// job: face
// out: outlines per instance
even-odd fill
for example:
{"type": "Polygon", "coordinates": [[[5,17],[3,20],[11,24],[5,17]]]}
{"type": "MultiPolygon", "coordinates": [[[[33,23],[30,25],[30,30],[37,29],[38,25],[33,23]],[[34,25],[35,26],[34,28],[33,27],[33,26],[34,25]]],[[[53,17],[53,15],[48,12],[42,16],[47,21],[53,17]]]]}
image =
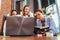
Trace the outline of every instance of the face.
{"type": "Polygon", "coordinates": [[[12,13],[12,16],[16,16],[17,14],[16,10],[15,12],[14,10],[12,13]]]}
{"type": "Polygon", "coordinates": [[[29,7],[25,7],[25,13],[28,14],[30,12],[30,8],[29,7]]]}
{"type": "Polygon", "coordinates": [[[41,13],[40,12],[36,12],[37,19],[41,19],[40,18],[41,13]]]}
{"type": "Polygon", "coordinates": [[[44,18],[43,14],[40,12],[36,12],[37,19],[43,20],[44,18]]]}

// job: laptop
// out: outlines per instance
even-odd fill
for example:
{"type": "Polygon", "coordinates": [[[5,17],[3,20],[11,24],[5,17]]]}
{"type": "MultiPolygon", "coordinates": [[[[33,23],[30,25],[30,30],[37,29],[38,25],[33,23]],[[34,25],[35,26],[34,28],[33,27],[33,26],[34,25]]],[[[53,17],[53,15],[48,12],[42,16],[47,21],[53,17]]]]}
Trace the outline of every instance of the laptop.
{"type": "Polygon", "coordinates": [[[14,16],[8,16],[6,19],[6,35],[9,36],[17,36],[24,35],[22,36],[27,35],[27,36],[30,35],[34,35],[34,17],[26,17],[14,16]]]}

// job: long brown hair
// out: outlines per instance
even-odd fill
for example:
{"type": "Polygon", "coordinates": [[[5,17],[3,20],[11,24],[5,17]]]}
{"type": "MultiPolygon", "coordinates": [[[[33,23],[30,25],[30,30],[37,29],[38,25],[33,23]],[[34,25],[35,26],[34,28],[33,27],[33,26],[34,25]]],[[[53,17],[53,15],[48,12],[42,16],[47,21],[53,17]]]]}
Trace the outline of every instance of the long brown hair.
{"type": "MultiPolygon", "coordinates": [[[[22,16],[25,16],[25,8],[28,7],[29,7],[29,5],[25,5],[22,11],[22,16]]],[[[27,15],[30,16],[30,14],[27,15]]]]}

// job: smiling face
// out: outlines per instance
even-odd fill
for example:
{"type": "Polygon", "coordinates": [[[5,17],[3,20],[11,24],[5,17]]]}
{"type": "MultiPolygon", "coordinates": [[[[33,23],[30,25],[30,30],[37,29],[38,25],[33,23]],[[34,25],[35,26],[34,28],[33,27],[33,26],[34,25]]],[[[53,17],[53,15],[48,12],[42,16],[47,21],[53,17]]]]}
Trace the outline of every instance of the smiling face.
{"type": "Polygon", "coordinates": [[[30,12],[30,8],[29,7],[25,7],[25,14],[28,14],[30,12]]]}

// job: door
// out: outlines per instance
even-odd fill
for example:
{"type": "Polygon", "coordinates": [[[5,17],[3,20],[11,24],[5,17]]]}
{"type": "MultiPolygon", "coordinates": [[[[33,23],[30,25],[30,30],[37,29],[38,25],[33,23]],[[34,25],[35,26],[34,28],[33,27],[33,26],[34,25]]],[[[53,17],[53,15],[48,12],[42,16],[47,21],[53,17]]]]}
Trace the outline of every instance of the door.
{"type": "Polygon", "coordinates": [[[34,6],[34,13],[38,8],[38,0],[33,0],[34,6]]]}
{"type": "Polygon", "coordinates": [[[16,4],[16,9],[18,14],[20,14],[20,1],[17,1],[16,4]]]}

